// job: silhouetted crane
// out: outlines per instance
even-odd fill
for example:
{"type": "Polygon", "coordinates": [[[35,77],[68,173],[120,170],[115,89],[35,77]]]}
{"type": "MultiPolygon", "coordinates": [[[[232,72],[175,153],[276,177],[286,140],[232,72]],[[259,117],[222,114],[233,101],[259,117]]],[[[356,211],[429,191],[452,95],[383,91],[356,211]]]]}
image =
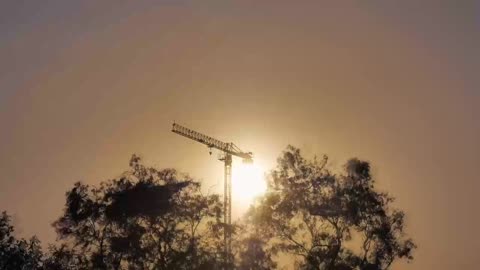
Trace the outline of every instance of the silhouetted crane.
{"type": "Polygon", "coordinates": [[[244,152],[238,148],[234,143],[226,143],[211,137],[174,123],[173,122],[172,131],[173,132],[206,145],[210,148],[214,148],[222,152],[222,154],[219,160],[224,162],[224,225],[225,223],[224,232],[224,254],[225,270],[230,266],[229,255],[231,252],[231,205],[231,186],[232,164],[232,156],[236,156],[242,158],[245,163],[253,163],[253,156],[252,152],[244,152]]]}

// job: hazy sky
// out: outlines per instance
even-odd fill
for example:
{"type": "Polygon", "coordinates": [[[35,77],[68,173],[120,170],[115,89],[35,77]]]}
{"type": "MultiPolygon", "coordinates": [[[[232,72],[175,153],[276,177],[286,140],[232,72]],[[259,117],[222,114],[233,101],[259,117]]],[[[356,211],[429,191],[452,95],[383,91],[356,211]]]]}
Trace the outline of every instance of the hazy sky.
{"type": "Polygon", "coordinates": [[[148,164],[160,167],[175,167],[188,172],[211,186],[222,179],[222,164],[209,156],[207,148],[171,133],[170,126],[173,120],[253,151],[260,163],[269,168],[286,144],[300,146],[308,155],[328,153],[335,164],[340,165],[350,156],[371,160],[380,188],[397,197],[396,205],[407,212],[408,230],[419,246],[414,263],[396,268],[417,270],[479,269],[480,185],[478,177],[480,125],[480,5],[474,1],[347,1],[67,1],[34,1],[2,0],[0,7],[0,208],[12,213],[22,236],[37,234],[44,243],[56,239],[50,223],[61,214],[66,190],[77,180],[93,183],[117,176],[127,168],[130,155],[138,152],[148,164]]]}

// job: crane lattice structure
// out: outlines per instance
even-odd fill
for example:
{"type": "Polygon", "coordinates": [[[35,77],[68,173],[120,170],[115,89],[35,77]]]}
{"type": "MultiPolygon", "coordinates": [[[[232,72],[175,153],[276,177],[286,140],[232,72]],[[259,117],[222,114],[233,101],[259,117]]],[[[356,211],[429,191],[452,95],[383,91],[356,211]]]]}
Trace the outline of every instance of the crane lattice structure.
{"type": "Polygon", "coordinates": [[[231,265],[230,261],[231,245],[231,223],[232,197],[231,193],[232,189],[231,185],[232,167],[232,156],[236,156],[242,158],[244,162],[249,163],[253,162],[253,156],[252,152],[244,152],[233,143],[226,143],[211,137],[185,127],[178,124],[174,123],[172,127],[172,132],[173,132],[206,145],[211,149],[213,148],[219,150],[222,154],[219,160],[224,162],[224,225],[225,223],[224,231],[224,261],[225,265],[224,269],[228,269],[231,265]]]}

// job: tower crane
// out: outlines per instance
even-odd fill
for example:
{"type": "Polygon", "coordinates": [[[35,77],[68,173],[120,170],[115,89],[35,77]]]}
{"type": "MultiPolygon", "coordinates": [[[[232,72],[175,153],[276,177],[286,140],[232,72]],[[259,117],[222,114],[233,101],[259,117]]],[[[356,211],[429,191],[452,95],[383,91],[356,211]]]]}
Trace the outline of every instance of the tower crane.
{"type": "Polygon", "coordinates": [[[224,255],[225,269],[229,268],[230,262],[231,244],[231,219],[232,197],[231,193],[232,189],[231,185],[232,167],[232,156],[241,157],[244,163],[253,163],[253,152],[244,152],[233,143],[226,143],[211,137],[185,127],[175,123],[173,123],[172,132],[206,145],[211,149],[213,148],[219,150],[222,154],[219,160],[224,162],[224,222],[225,226],[224,231],[224,255]]]}

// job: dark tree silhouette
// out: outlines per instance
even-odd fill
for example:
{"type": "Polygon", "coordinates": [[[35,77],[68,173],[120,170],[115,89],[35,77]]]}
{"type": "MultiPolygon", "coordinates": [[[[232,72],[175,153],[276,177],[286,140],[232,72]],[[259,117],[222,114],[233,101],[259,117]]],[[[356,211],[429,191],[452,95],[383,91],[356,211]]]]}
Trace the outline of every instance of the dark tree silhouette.
{"type": "Polygon", "coordinates": [[[97,186],[76,183],[66,194],[66,202],[63,214],[53,225],[59,237],[59,243],[50,246],[47,253],[43,254],[38,240],[34,237],[29,240],[17,239],[13,236],[14,228],[10,224],[10,218],[4,211],[0,217],[0,269],[76,270],[97,269],[213,270],[225,268],[223,256],[223,232],[227,229],[233,232],[233,251],[228,269],[247,270],[270,270],[278,268],[274,257],[288,255],[296,257],[297,270],[378,270],[389,269],[396,259],[413,260],[412,253],[416,247],[413,241],[404,236],[404,213],[391,207],[392,197],[375,189],[369,163],[355,159],[348,160],[341,174],[334,174],[327,169],[327,158],[308,160],[303,157],[299,149],[289,146],[279,158],[277,166],[269,175],[267,192],[250,209],[244,219],[229,227],[221,222],[223,216],[222,205],[217,195],[202,195],[199,183],[173,169],[160,170],[142,165],[140,158],[134,155],[130,161],[130,170],[115,179],[102,182],[97,186]]]}
{"type": "Polygon", "coordinates": [[[409,260],[413,259],[412,252],[416,247],[412,240],[404,238],[404,212],[390,208],[393,197],[375,190],[369,163],[355,159],[348,161],[342,174],[332,174],[326,167],[328,158],[308,160],[303,157],[299,149],[289,146],[278,160],[277,168],[269,174],[269,187],[267,192],[249,212],[247,221],[255,225],[261,236],[276,250],[294,255],[299,259],[298,264],[301,269],[328,269],[356,269],[373,270],[388,269],[396,259],[405,258],[409,260]]]}
{"type": "Polygon", "coordinates": [[[248,236],[242,239],[237,243],[238,247],[238,263],[237,270],[267,270],[276,269],[277,265],[273,258],[273,253],[267,246],[266,240],[262,237],[258,235],[254,234],[247,234],[248,236]]]}
{"type": "Polygon", "coordinates": [[[213,269],[218,267],[220,257],[214,244],[215,240],[210,238],[205,229],[220,222],[223,212],[217,195],[204,196],[200,191],[200,184],[172,169],[159,170],[143,166],[138,156],[133,156],[130,163],[131,170],[123,174],[121,178],[103,182],[97,188],[78,183],[66,194],[67,198],[64,214],[53,224],[59,237],[67,243],[72,243],[70,250],[60,248],[55,250],[53,262],[59,265],[68,265],[75,262],[83,263],[83,267],[101,269],[213,269]],[[76,254],[83,254],[84,260],[76,254]]]}
{"type": "Polygon", "coordinates": [[[57,246],[53,246],[53,245],[49,247],[49,252],[45,258],[44,257],[43,268],[45,270],[64,270],[68,269],[73,270],[85,270],[90,269],[87,257],[81,253],[75,253],[71,248],[64,244],[57,246]]]}
{"type": "Polygon", "coordinates": [[[5,270],[30,269],[38,269],[41,267],[43,254],[41,250],[39,241],[35,236],[28,240],[15,238],[13,234],[14,230],[13,226],[10,224],[11,220],[10,216],[6,212],[2,212],[0,216],[0,269],[5,270]]]}

